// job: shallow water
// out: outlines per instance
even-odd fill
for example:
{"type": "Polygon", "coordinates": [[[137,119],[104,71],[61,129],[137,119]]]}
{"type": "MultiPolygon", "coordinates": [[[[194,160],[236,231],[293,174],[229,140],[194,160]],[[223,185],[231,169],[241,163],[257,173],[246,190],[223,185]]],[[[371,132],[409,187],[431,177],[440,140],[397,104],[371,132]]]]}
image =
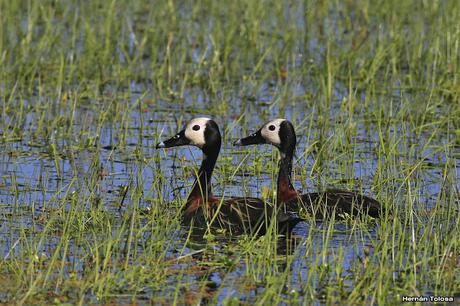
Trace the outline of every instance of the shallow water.
{"type": "MultiPolygon", "coordinates": [[[[19,45],[1,54],[0,61],[11,71],[16,71],[13,66],[37,65],[26,58],[43,58],[43,69],[56,65],[54,50],[41,49],[51,44],[66,61],[67,69],[76,71],[94,62],[93,51],[101,47],[104,40],[90,44],[91,39],[108,38],[115,51],[107,53],[115,69],[102,69],[100,80],[86,80],[99,74],[87,67],[64,82],[65,91],[77,91],[76,113],[71,127],[64,119],[61,128],[47,134],[36,131],[59,116],[68,119],[73,107],[65,98],[54,98],[58,81],[35,76],[9,77],[9,83],[0,79],[0,103],[14,109],[0,113],[0,136],[6,135],[10,127],[20,128],[23,136],[0,143],[0,255],[7,264],[15,258],[37,259],[38,270],[42,273],[61,242],[64,220],[74,209],[82,216],[69,225],[81,236],[69,238],[68,254],[61,254],[66,279],[89,274],[94,263],[91,257],[104,236],[100,232],[107,225],[115,241],[112,274],[121,274],[118,291],[114,293],[114,303],[129,303],[134,300],[147,303],[154,297],[170,303],[176,295],[196,291],[207,281],[215,302],[251,303],[289,270],[286,285],[281,293],[283,300],[294,302],[310,301],[325,302],[323,289],[329,284],[346,292],[355,286],[354,277],[372,254],[384,230],[378,222],[356,228],[348,223],[335,223],[331,240],[325,240],[329,222],[301,222],[294,230],[291,249],[276,245],[280,259],[267,270],[259,271],[264,265],[246,254],[245,237],[229,237],[223,234],[211,238],[187,240],[187,229],[175,228],[170,232],[160,231],[169,220],[156,220],[156,208],[167,212],[161,216],[175,217],[188,194],[202,156],[198,149],[187,147],[155,151],[154,144],[176,133],[188,119],[200,116],[213,117],[220,127],[224,140],[213,181],[215,195],[269,197],[273,196],[278,153],[269,145],[236,149],[230,144],[236,139],[258,129],[265,121],[278,117],[288,118],[295,124],[298,140],[294,169],[294,186],[305,193],[330,187],[356,189],[379,200],[385,205],[403,207],[401,213],[414,214],[420,221],[413,227],[422,233],[434,230],[424,224],[435,205],[447,203],[442,194],[457,195],[460,188],[460,145],[453,127],[438,127],[437,116],[446,116],[446,109],[423,110],[444,94],[458,97],[455,87],[440,83],[456,75],[437,74],[429,70],[443,69],[445,63],[431,54],[448,55],[455,74],[455,48],[430,41],[425,35],[435,33],[436,39],[455,42],[458,22],[444,8],[456,5],[428,3],[398,12],[396,3],[389,7],[368,8],[369,3],[284,2],[275,8],[248,2],[248,7],[193,5],[168,1],[161,14],[151,10],[151,3],[115,4],[115,10],[121,17],[113,22],[118,28],[109,33],[102,17],[113,10],[102,3],[89,6],[65,2],[52,5],[49,28],[55,28],[62,45],[52,40],[36,42],[48,30],[45,20],[31,18],[24,12],[48,9],[12,10],[11,23],[20,19],[18,28],[8,27],[6,42],[19,45]],[[126,256],[129,270],[144,269],[164,263],[168,272],[168,283],[159,289],[154,274],[131,291],[122,268],[126,256]],[[113,115],[112,105],[129,105],[129,112],[99,126],[101,110],[108,110],[107,117],[113,115]],[[140,234],[133,242],[117,236],[127,234],[132,214],[136,214],[140,234]],[[21,85],[32,92],[31,97],[16,101],[7,101],[17,81],[22,98],[21,85]],[[164,33],[174,33],[173,54],[168,59],[164,33]],[[24,53],[24,63],[13,63],[15,53],[27,47],[41,52],[24,53]],[[32,44],[23,46],[19,38],[33,26],[32,44]],[[23,122],[17,124],[16,110],[29,107],[23,122]],[[398,39],[406,41],[400,30],[411,34],[406,46],[396,44],[398,39]],[[391,65],[367,59],[383,54],[391,65]],[[42,119],[34,107],[46,109],[45,123],[38,124],[42,119]],[[415,124],[417,111],[431,117],[415,124]],[[417,79],[419,68],[433,83],[417,79]],[[43,241],[38,238],[50,223],[52,228],[43,241]],[[378,116],[384,116],[389,127],[379,127],[378,116]],[[308,274],[318,266],[325,273],[322,280],[317,273],[308,274]],[[432,93],[428,85],[441,87],[442,93],[432,93]],[[172,71],[164,74],[155,71],[169,66],[172,71]],[[151,49],[141,44],[144,38],[151,45],[158,45],[151,49]],[[347,76],[339,65],[350,65],[347,76]],[[361,50],[353,45],[355,39],[364,46],[361,50]],[[349,96],[356,105],[349,111],[349,96]],[[93,81],[101,88],[92,92],[93,81]],[[263,9],[260,14],[251,14],[254,9],[263,9]],[[332,88],[327,88],[328,78],[332,78],[332,88]],[[221,60],[218,56],[228,56],[231,60],[221,60]],[[396,51],[381,51],[382,46],[396,51]]],[[[96,291],[87,294],[85,302],[101,303],[96,291]]],[[[448,233],[451,220],[445,220],[435,232],[448,233]]],[[[0,302],[10,301],[12,297],[0,291],[0,302]]],[[[425,286],[421,290],[435,293],[438,288],[425,286]]],[[[396,279],[401,271],[391,271],[396,279]]],[[[443,125],[454,120],[443,118],[443,125]]],[[[58,283],[51,291],[60,291],[58,283]]]]}

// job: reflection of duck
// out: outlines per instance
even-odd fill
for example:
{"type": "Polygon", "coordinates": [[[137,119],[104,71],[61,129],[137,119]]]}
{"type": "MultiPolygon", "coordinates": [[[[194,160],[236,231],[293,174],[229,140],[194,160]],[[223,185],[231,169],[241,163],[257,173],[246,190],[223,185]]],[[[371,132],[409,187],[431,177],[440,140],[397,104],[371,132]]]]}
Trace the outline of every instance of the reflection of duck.
{"type": "Polygon", "coordinates": [[[323,218],[334,212],[339,217],[345,213],[349,215],[356,216],[366,214],[376,218],[380,216],[381,210],[381,204],[376,200],[352,191],[339,190],[333,189],[318,193],[310,193],[299,195],[292,185],[291,178],[293,156],[296,144],[296,136],[294,128],[291,122],[285,119],[276,119],[265,124],[256,132],[247,137],[237,140],[233,145],[240,146],[244,146],[256,144],[263,144],[267,143],[276,146],[280,151],[281,157],[277,185],[277,203],[285,203],[287,210],[298,211],[301,207],[312,213],[318,218],[323,218]]]}
{"type": "Polygon", "coordinates": [[[235,233],[255,233],[264,234],[272,218],[276,217],[279,231],[289,232],[300,220],[294,216],[288,215],[280,211],[276,213],[271,205],[265,205],[265,202],[257,198],[238,197],[226,199],[213,197],[211,191],[211,177],[220,151],[221,143],[221,135],[218,126],[213,120],[206,118],[196,118],[187,123],[184,129],[171,138],[163,142],[157,144],[156,148],[166,148],[187,145],[192,145],[201,149],[203,153],[203,160],[192,189],[185,206],[183,210],[183,223],[202,227],[210,223],[212,227],[223,228],[235,233]]]}

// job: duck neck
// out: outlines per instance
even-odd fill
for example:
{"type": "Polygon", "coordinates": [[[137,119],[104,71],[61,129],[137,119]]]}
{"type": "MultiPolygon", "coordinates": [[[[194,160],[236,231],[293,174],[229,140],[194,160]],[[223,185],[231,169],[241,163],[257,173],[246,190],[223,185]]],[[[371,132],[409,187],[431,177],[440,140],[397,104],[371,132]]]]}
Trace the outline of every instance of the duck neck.
{"type": "Polygon", "coordinates": [[[289,150],[289,151],[285,153],[281,152],[281,159],[279,165],[279,171],[277,183],[277,200],[280,204],[280,202],[287,202],[292,199],[296,197],[298,194],[294,187],[293,187],[291,178],[292,172],[293,155],[293,151],[289,150]]]}
{"type": "Polygon", "coordinates": [[[216,163],[220,149],[220,145],[212,150],[207,149],[203,149],[203,160],[194,183],[193,188],[188,198],[187,203],[186,210],[193,210],[200,205],[209,201],[212,195],[211,190],[211,181],[212,173],[216,163]]]}

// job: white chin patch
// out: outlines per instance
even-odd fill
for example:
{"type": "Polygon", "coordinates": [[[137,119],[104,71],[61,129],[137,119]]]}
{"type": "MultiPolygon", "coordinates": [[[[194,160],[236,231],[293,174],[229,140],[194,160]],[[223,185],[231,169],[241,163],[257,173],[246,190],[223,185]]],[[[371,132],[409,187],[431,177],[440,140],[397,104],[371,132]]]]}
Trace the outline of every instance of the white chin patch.
{"type": "Polygon", "coordinates": [[[203,117],[204,118],[197,118],[193,119],[187,123],[185,131],[185,137],[190,140],[191,144],[200,148],[202,148],[205,144],[205,137],[204,133],[206,126],[207,122],[211,119],[207,118],[203,117]]]}
{"type": "Polygon", "coordinates": [[[287,119],[275,119],[265,124],[262,129],[261,132],[262,137],[269,143],[276,146],[280,146],[281,142],[280,135],[279,135],[281,123],[287,119]]]}

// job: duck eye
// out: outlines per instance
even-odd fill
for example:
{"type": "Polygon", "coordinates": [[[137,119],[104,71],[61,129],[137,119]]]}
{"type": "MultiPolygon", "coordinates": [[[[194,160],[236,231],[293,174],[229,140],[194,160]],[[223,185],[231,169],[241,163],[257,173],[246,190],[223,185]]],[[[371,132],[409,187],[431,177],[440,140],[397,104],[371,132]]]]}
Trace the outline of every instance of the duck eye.
{"type": "Polygon", "coordinates": [[[273,125],[271,125],[267,128],[271,131],[273,131],[277,128],[273,125]]]}
{"type": "Polygon", "coordinates": [[[200,126],[199,125],[195,125],[191,128],[195,131],[196,131],[200,130],[200,126]]]}

